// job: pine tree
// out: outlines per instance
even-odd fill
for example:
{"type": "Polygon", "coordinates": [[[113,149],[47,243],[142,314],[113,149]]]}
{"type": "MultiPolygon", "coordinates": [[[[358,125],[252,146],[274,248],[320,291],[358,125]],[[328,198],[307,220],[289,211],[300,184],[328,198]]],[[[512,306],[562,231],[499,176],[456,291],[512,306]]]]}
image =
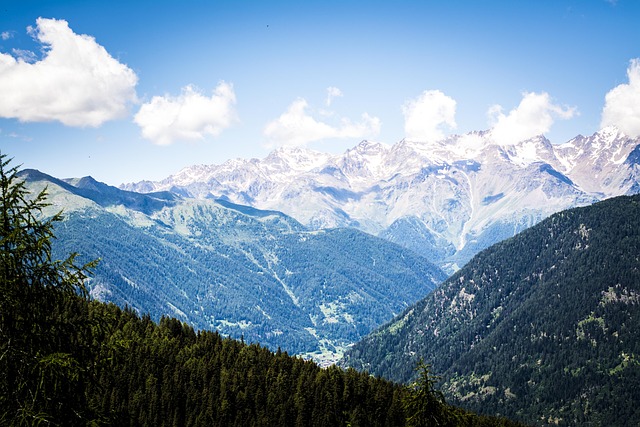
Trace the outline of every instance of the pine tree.
{"type": "Polygon", "coordinates": [[[87,297],[84,282],[93,263],[82,266],[75,265],[75,253],[63,261],[54,261],[51,256],[51,241],[54,237],[53,224],[62,218],[60,213],[47,220],[40,220],[43,209],[47,207],[45,190],[31,198],[24,181],[19,178],[17,167],[10,167],[5,155],[0,155],[0,424],[33,425],[45,422],[68,425],[86,424],[86,404],[83,391],[83,369],[67,347],[73,343],[62,339],[63,333],[70,325],[64,321],[64,313],[77,297],[87,297]]]}
{"type": "Polygon", "coordinates": [[[419,376],[415,383],[410,387],[404,401],[407,418],[407,426],[423,427],[424,426],[443,426],[456,425],[452,408],[447,405],[441,392],[434,387],[440,378],[431,374],[431,367],[421,359],[418,363],[416,370],[419,372],[419,376]]]}

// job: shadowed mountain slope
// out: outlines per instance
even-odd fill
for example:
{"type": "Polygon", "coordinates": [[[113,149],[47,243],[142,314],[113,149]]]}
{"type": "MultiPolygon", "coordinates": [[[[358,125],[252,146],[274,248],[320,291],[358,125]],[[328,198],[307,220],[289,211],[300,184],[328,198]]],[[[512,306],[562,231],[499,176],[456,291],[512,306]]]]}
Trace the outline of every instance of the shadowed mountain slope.
{"type": "Polygon", "coordinates": [[[525,231],[480,253],[435,291],[392,321],[351,348],[340,363],[406,383],[413,375],[411,368],[420,357],[433,364],[434,371],[443,375],[443,391],[452,402],[484,413],[499,414],[535,424],[588,425],[639,425],[638,386],[640,382],[640,196],[612,198],[591,206],[560,212],[525,231]]]}

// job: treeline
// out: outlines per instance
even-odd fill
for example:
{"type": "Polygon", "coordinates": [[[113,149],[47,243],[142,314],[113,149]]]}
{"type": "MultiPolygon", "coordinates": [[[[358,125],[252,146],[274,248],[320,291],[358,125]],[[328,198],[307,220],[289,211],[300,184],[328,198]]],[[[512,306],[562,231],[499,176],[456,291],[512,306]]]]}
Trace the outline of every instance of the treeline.
{"type": "Polygon", "coordinates": [[[46,334],[57,334],[66,330],[69,336],[55,335],[45,349],[29,349],[34,363],[24,377],[14,378],[11,385],[3,362],[1,424],[30,425],[201,426],[345,426],[464,425],[472,426],[517,425],[506,420],[478,416],[447,405],[432,392],[426,398],[422,387],[409,388],[350,369],[346,370],[335,367],[323,369],[313,362],[290,356],[285,351],[272,352],[260,346],[222,337],[216,332],[196,332],[189,326],[173,318],[164,318],[157,324],[147,316],[140,317],[131,310],[123,310],[114,305],[68,297],[54,320],[48,320],[54,330],[41,330],[46,334]],[[409,419],[424,403],[434,423],[426,424],[409,419]],[[427,405],[435,400],[443,403],[434,407],[427,405]]]}
{"type": "Polygon", "coordinates": [[[163,318],[157,324],[148,316],[139,316],[132,310],[88,300],[84,284],[95,264],[77,265],[75,254],[62,261],[51,260],[51,247],[54,222],[60,220],[59,215],[47,221],[39,220],[38,214],[46,205],[44,192],[32,198],[6,160],[0,155],[0,372],[0,425],[113,426],[296,426],[369,425],[392,426],[415,425],[515,425],[507,420],[480,417],[449,406],[433,388],[434,379],[423,364],[421,381],[411,387],[401,386],[351,369],[345,370],[335,367],[323,369],[312,362],[221,336],[215,332],[196,332],[186,324],[172,318],[163,318]]]}
{"type": "Polygon", "coordinates": [[[135,313],[109,305],[92,302],[89,307],[89,315],[94,319],[109,319],[108,328],[93,335],[101,343],[96,360],[94,381],[87,384],[88,403],[91,410],[112,425],[197,426],[295,425],[300,426],[355,425],[404,425],[403,399],[407,391],[399,386],[352,370],[344,371],[336,367],[322,369],[312,362],[289,356],[286,352],[272,352],[256,344],[248,345],[236,340],[221,337],[217,332],[197,332],[174,318],[163,318],[157,325],[146,316],[140,319],[135,313]]]}

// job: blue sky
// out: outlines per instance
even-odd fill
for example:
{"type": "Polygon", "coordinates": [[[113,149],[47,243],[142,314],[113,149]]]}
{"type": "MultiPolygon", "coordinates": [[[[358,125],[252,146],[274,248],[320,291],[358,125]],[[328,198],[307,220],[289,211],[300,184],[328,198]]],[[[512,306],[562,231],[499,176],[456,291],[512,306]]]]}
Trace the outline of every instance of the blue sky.
{"type": "Polygon", "coordinates": [[[640,62],[640,2],[636,0],[425,1],[53,1],[5,0],[0,6],[0,150],[25,166],[62,178],[88,175],[113,185],[145,179],[159,180],[191,164],[216,164],[235,157],[262,157],[281,145],[301,145],[321,151],[341,152],[366,139],[392,144],[404,138],[424,140],[492,128],[503,143],[541,133],[557,144],[579,134],[590,134],[611,123],[633,136],[640,135],[640,62]]]}

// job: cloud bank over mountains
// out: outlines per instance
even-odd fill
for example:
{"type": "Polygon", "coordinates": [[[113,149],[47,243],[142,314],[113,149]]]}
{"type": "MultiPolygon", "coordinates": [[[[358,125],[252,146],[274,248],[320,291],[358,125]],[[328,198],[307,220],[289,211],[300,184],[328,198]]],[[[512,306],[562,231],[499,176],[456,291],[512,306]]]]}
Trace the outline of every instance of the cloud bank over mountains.
{"type": "Polygon", "coordinates": [[[555,104],[548,93],[524,93],[520,104],[507,114],[503,113],[502,105],[495,105],[489,109],[488,116],[493,124],[491,131],[494,140],[501,145],[510,145],[547,132],[550,130],[556,118],[567,120],[575,116],[578,110],[574,107],[565,107],[555,104]]]}
{"type": "Polygon", "coordinates": [[[445,136],[445,128],[455,129],[457,125],[455,121],[456,101],[438,90],[429,90],[424,92],[418,98],[407,101],[402,107],[405,123],[405,137],[410,140],[417,141],[434,141],[443,139],[445,136]]]}
{"type": "MultiPolygon", "coordinates": [[[[300,97],[290,104],[287,110],[276,119],[267,124],[262,134],[268,139],[267,146],[271,147],[285,145],[305,145],[311,142],[331,138],[344,138],[361,139],[378,135],[382,123],[379,118],[370,116],[367,112],[362,114],[359,122],[353,122],[347,118],[340,119],[340,124],[332,125],[316,119],[308,112],[309,106],[307,101],[300,97]]],[[[343,96],[338,88],[330,88],[326,103],[328,107],[335,96],[343,96]]]]}
{"type": "MultiPolygon", "coordinates": [[[[236,109],[237,100],[232,83],[220,82],[209,96],[188,83],[178,95],[151,96],[149,101],[141,102],[136,91],[139,78],[133,70],[116,59],[91,36],[75,33],[65,20],[38,18],[35,27],[28,27],[27,32],[41,47],[42,55],[26,50],[13,49],[11,53],[0,53],[0,117],[27,122],[58,122],[71,127],[98,127],[109,121],[132,117],[131,107],[140,106],[131,119],[139,128],[142,137],[158,145],[167,145],[182,141],[205,140],[218,137],[228,128],[241,122],[236,109]]],[[[341,89],[331,85],[321,109],[312,108],[304,97],[296,98],[282,114],[265,124],[262,132],[266,146],[303,145],[326,139],[368,139],[380,135],[382,119],[365,111],[359,118],[340,117],[330,110],[337,99],[345,96],[341,89]]],[[[487,112],[488,126],[495,141],[502,144],[511,144],[549,131],[556,120],[568,120],[578,115],[577,107],[560,105],[546,92],[524,92],[520,104],[505,114],[502,106],[495,105],[487,112]]],[[[403,116],[405,138],[416,141],[430,141],[443,139],[457,127],[456,116],[457,101],[439,90],[432,88],[399,106],[403,116]]],[[[616,126],[627,135],[634,137],[640,135],[640,59],[632,59],[627,70],[628,82],[611,89],[605,97],[600,127],[616,126]]],[[[13,32],[4,31],[0,36],[5,41],[14,37],[13,32]]]]}

